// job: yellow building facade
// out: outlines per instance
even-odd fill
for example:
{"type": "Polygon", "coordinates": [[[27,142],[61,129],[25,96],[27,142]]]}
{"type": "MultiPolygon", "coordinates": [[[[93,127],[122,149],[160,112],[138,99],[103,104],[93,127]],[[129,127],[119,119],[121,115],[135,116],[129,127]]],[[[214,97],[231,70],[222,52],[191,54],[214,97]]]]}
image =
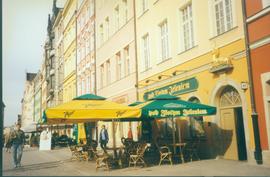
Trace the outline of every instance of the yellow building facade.
{"type": "Polygon", "coordinates": [[[62,13],[64,26],[64,71],[63,92],[63,101],[64,103],[76,97],[76,15],[77,1],[75,0],[68,0],[65,5],[62,13]]]}
{"type": "MultiPolygon", "coordinates": [[[[183,141],[193,136],[196,129],[193,122],[199,122],[203,131],[204,140],[201,144],[200,151],[202,158],[214,158],[218,157],[235,160],[244,160],[253,161],[254,142],[251,116],[250,95],[248,85],[248,72],[245,51],[245,46],[243,26],[241,1],[209,0],[198,1],[184,0],[173,0],[169,3],[164,0],[142,0],[136,2],[136,20],[138,64],[138,81],[139,100],[144,101],[157,95],[167,93],[178,96],[183,100],[198,102],[210,105],[217,107],[217,114],[213,116],[209,116],[193,118],[175,118],[178,128],[175,133],[181,137],[179,141],[183,141]]],[[[165,124],[163,120],[157,122],[160,131],[162,133],[161,127],[165,124]]]]}
{"type": "MultiPolygon", "coordinates": [[[[137,99],[135,84],[136,86],[136,57],[134,23],[134,0],[97,0],[95,6],[96,4],[95,24],[96,22],[96,70],[97,86],[96,84],[97,94],[105,97],[109,100],[122,104],[128,105],[136,101],[137,99]]],[[[134,139],[137,140],[137,123],[132,122],[119,122],[115,123],[107,122],[98,122],[98,132],[103,124],[108,128],[109,138],[108,147],[118,146],[122,146],[121,138],[123,137],[128,138],[128,132],[131,131],[134,139]]]]}

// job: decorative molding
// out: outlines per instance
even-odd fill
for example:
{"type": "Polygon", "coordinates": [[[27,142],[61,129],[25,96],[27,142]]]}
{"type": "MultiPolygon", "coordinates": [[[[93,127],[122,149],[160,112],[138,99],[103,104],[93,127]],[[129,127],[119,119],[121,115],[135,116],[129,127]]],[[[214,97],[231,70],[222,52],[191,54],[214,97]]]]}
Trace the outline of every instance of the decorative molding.
{"type": "Polygon", "coordinates": [[[250,49],[255,49],[260,47],[264,45],[270,44],[270,36],[267,37],[262,39],[255,42],[251,44],[250,45],[250,49]]]}
{"type": "Polygon", "coordinates": [[[268,7],[262,10],[256,14],[248,18],[247,18],[246,22],[249,23],[250,23],[265,15],[270,12],[270,6],[268,6],[268,7]]]}

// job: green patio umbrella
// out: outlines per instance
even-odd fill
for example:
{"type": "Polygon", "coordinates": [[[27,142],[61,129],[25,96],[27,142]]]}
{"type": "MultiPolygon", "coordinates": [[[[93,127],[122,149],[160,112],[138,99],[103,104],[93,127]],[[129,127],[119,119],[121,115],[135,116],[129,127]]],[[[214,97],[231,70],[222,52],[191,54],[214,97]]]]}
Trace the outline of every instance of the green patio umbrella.
{"type": "MultiPolygon", "coordinates": [[[[173,122],[173,132],[174,132],[174,127],[174,123],[173,118],[178,117],[203,116],[212,115],[216,114],[216,107],[211,106],[197,103],[187,102],[189,101],[180,100],[178,97],[167,94],[163,94],[155,97],[143,103],[138,104],[134,107],[139,107],[142,111],[141,120],[151,120],[161,118],[171,118],[173,122]]],[[[175,133],[174,133],[173,134],[173,143],[175,143],[175,133]]],[[[179,142],[180,140],[180,132],[179,130],[179,142]]]]}
{"type": "Polygon", "coordinates": [[[180,100],[178,97],[167,94],[162,94],[164,95],[159,95],[151,99],[144,103],[138,105],[135,107],[140,107],[142,110],[142,117],[145,118],[164,118],[168,117],[193,116],[199,116],[212,115],[216,114],[216,107],[211,106],[197,103],[187,102],[189,101],[180,100]]]}

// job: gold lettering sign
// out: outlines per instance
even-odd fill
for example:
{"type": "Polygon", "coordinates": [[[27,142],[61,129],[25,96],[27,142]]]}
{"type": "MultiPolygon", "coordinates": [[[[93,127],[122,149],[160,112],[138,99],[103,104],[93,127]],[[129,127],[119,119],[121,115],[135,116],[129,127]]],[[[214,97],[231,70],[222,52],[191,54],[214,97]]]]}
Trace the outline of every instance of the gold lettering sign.
{"type": "Polygon", "coordinates": [[[207,114],[207,110],[203,109],[195,109],[197,110],[189,109],[185,109],[184,108],[183,113],[184,116],[189,115],[196,115],[207,114]]]}
{"type": "Polygon", "coordinates": [[[231,65],[232,63],[230,58],[228,57],[221,57],[217,58],[213,58],[212,65],[212,67],[217,67],[221,65],[231,65]]]}
{"type": "Polygon", "coordinates": [[[181,113],[181,112],[179,109],[178,111],[172,110],[161,110],[161,117],[169,117],[174,116],[172,117],[180,115],[181,113]]]}
{"type": "Polygon", "coordinates": [[[188,92],[195,91],[198,87],[198,82],[196,78],[192,78],[179,82],[175,83],[152,91],[146,92],[144,95],[144,99],[146,100],[151,99],[158,95],[165,94],[177,95],[182,94],[188,92]]]}
{"type": "Polygon", "coordinates": [[[148,115],[151,116],[158,116],[159,113],[158,110],[153,110],[155,111],[148,111],[148,115]]]}

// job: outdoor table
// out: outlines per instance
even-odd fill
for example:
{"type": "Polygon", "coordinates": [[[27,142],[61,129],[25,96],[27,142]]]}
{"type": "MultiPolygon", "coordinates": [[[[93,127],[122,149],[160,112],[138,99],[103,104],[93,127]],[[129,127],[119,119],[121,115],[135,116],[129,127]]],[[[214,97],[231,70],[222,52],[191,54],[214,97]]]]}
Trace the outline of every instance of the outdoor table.
{"type": "Polygon", "coordinates": [[[176,147],[179,147],[180,151],[180,158],[183,163],[184,163],[183,150],[186,144],[187,143],[177,143],[173,144],[169,144],[170,147],[171,145],[174,149],[174,154],[176,154],[176,147]]]}
{"type": "Polygon", "coordinates": [[[118,162],[118,164],[122,169],[122,160],[120,155],[123,153],[123,147],[109,147],[111,148],[106,148],[106,151],[113,151],[113,159],[116,160],[118,159],[117,164],[118,162]]]}

